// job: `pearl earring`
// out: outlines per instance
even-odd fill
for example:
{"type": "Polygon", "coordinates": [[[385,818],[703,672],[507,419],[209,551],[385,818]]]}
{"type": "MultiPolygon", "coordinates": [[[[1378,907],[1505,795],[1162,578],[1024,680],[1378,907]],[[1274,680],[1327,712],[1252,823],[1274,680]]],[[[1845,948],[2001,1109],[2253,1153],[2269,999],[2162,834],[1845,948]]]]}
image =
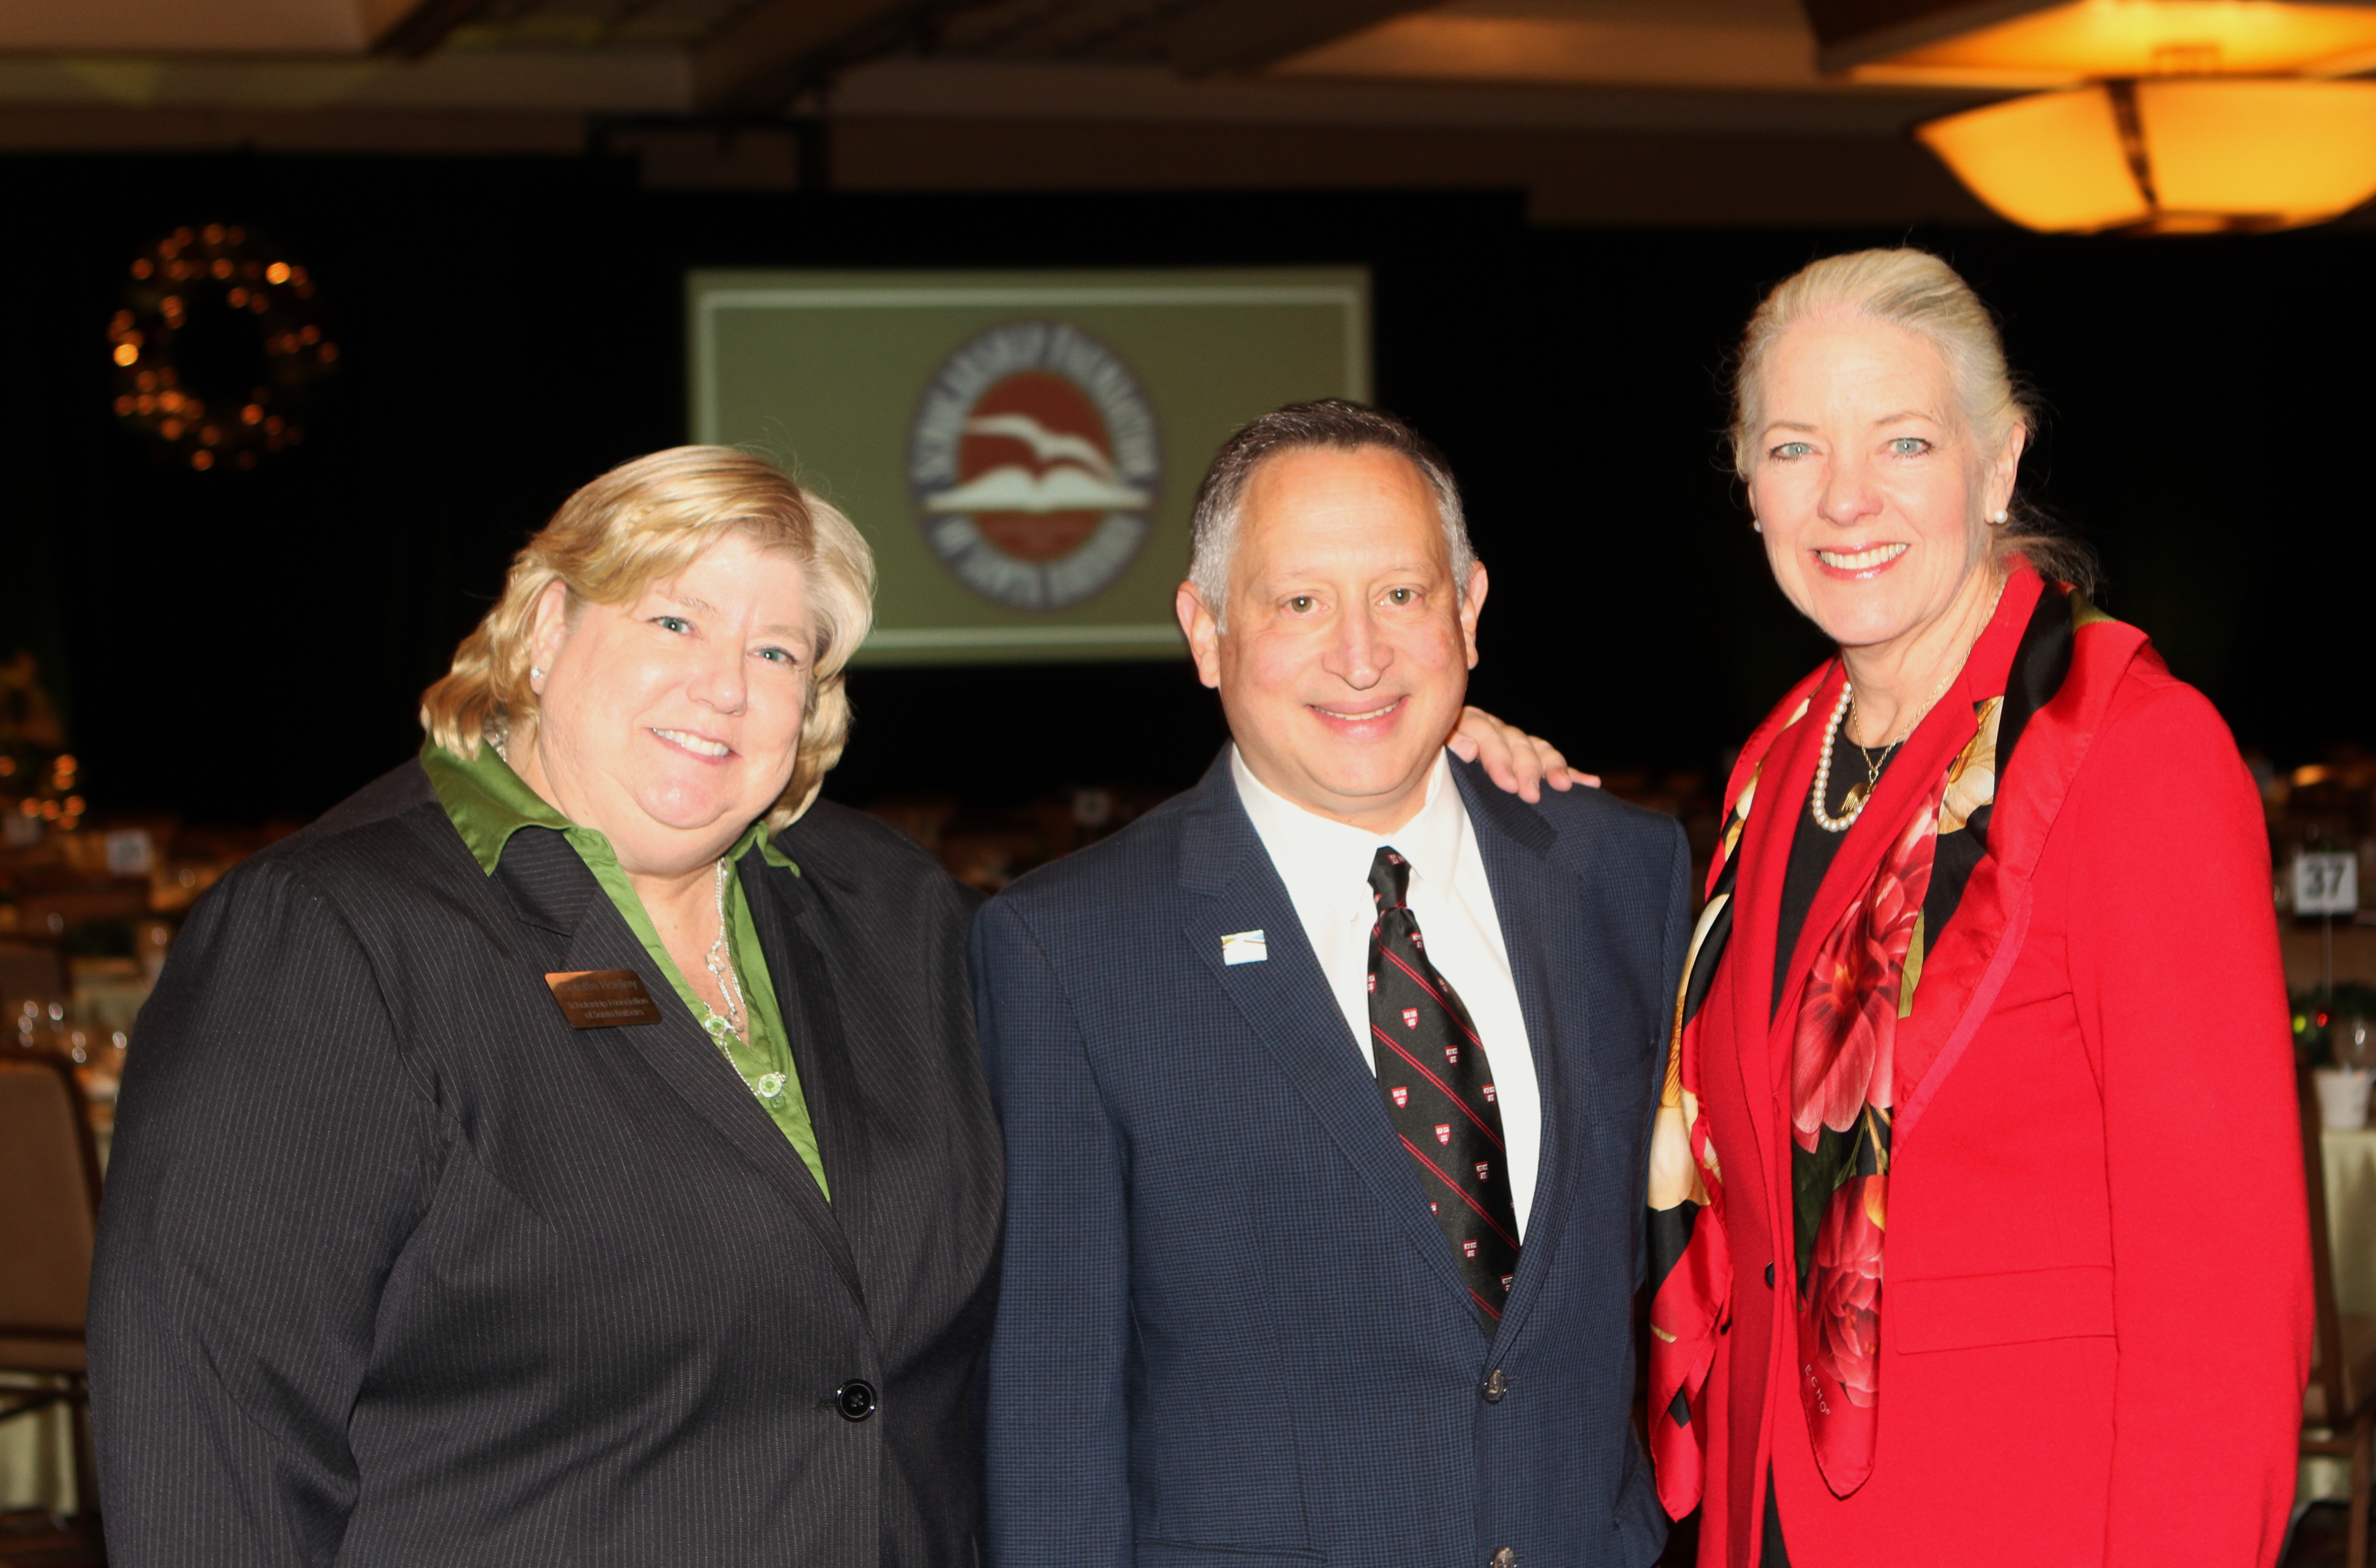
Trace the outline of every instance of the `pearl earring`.
{"type": "Polygon", "coordinates": [[[2001,527],[2006,525],[2009,519],[2009,512],[2005,509],[1999,509],[1990,520],[1991,526],[2001,527]]]}

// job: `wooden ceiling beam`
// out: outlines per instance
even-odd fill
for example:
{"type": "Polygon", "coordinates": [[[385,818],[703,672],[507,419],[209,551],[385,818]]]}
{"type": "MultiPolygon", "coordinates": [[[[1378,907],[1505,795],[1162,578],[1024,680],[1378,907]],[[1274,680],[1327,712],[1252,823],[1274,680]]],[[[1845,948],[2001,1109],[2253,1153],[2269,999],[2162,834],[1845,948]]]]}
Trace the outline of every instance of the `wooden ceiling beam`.
{"type": "Polygon", "coordinates": [[[702,113],[771,113],[828,78],[834,69],[873,52],[877,34],[889,41],[911,29],[921,8],[914,0],[769,0],[738,17],[695,49],[693,57],[693,107],[702,113]]]}
{"type": "MultiPolygon", "coordinates": [[[[766,113],[779,111],[802,93],[829,82],[839,70],[928,37],[938,23],[985,0],[767,0],[731,21],[695,50],[693,59],[693,108],[701,114],[766,113]]],[[[1205,0],[1162,23],[1162,46],[1172,65],[1189,75],[1256,70],[1430,4],[1434,0],[1205,0]]]]}
{"type": "Polygon", "coordinates": [[[419,0],[403,10],[371,41],[370,53],[418,61],[434,53],[456,30],[465,25],[489,7],[492,0],[419,0]]]}
{"type": "Polygon", "coordinates": [[[2040,9],[2060,0],[1800,0],[1817,41],[1817,68],[1823,72],[1835,72],[2040,9]]]}
{"type": "Polygon", "coordinates": [[[1188,74],[1257,70],[1421,6],[1430,0],[1208,0],[1164,21],[1163,46],[1173,66],[1188,74]]]}

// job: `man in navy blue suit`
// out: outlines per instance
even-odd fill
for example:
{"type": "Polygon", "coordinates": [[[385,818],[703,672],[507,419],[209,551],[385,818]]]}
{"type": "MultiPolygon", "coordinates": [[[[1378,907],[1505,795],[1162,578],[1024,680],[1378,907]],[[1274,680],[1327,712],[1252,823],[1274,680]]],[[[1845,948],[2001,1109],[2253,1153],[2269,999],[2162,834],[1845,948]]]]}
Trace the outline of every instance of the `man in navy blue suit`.
{"type": "Polygon", "coordinates": [[[972,956],[982,1052],[1006,1134],[1007,1214],[1000,1311],[987,1360],[989,1542],[993,1568],[1642,1567],[1660,1552],[1665,1523],[1630,1418],[1647,1135],[1688,929],[1688,852],[1677,824],[1584,789],[1527,803],[1450,757],[1486,591],[1448,471],[1433,449],[1391,415],[1332,401],[1278,410],[1234,434],[1198,492],[1194,563],[1177,605],[1202,681],[1218,690],[1233,739],[1198,786],[1111,838],[1015,884],[977,918],[972,956]]]}

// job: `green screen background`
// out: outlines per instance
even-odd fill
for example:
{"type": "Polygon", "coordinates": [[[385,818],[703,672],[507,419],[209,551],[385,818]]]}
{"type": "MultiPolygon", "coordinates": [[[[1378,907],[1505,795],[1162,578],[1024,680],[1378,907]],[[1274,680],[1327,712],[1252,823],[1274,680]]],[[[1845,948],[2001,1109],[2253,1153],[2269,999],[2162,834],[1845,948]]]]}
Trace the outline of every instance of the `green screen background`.
{"type": "Polygon", "coordinates": [[[1324,397],[1370,398],[1368,275],[1360,268],[1296,269],[969,273],[699,270],[687,277],[693,439],[761,451],[845,511],[870,540],[879,569],[875,632],[854,660],[868,665],[1184,658],[1171,605],[1187,564],[1190,503],[1209,457],[1235,426],[1279,404],[1324,397]],[[976,595],[938,561],[927,546],[905,477],[910,421],[945,356],[980,330],[1024,318],[1063,320],[1100,339],[1132,369],[1154,409],[1161,436],[1161,495],[1145,547],[1114,585],[1079,604],[1042,612],[1014,612],[976,595]]]}

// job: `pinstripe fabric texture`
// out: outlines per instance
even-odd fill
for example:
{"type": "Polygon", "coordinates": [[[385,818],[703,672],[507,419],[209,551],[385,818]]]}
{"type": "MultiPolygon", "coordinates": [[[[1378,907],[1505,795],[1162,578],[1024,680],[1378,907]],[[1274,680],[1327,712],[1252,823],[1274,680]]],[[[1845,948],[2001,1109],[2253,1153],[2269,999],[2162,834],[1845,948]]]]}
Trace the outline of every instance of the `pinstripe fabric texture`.
{"type": "Polygon", "coordinates": [[[802,876],[746,858],[741,867],[834,1190],[830,1208],[790,1145],[682,1007],[654,1025],[575,1031],[541,980],[547,970],[635,968],[655,998],[671,994],[640,943],[558,833],[523,830],[492,878],[480,872],[412,763],[237,871],[198,905],[140,1022],[129,1057],[91,1296],[92,1389],[110,1559],[121,1568],[249,1568],[282,1564],[945,1564],[975,1562],[979,1503],[970,1422],[971,1377],[994,1299],[1001,1187],[999,1140],[974,1051],[961,953],[971,897],[891,828],[821,803],[779,840],[802,876]],[[881,1391],[871,1420],[844,1420],[832,1397],[851,1378],[881,1391]]]}
{"type": "Polygon", "coordinates": [[[1647,1126],[1688,922],[1688,855],[1677,824],[1584,790],[1527,807],[1460,766],[1455,771],[1484,858],[1542,1087],[1546,1124],[1540,1182],[1506,1313],[1489,1342],[1388,1118],[1374,1077],[1331,994],[1283,885],[1241,805],[1224,754],[1200,786],[1106,842],[1023,879],[986,907],[973,929],[974,976],[985,1063],[1007,1134],[1008,1207],[1000,1314],[987,1364],[989,1538],[996,1568],[1138,1564],[1142,1568],[1449,1568],[1484,1564],[1503,1546],[1537,1568],[1639,1568],[1657,1556],[1665,1526],[1629,1417],[1647,1126]],[[1225,966],[1223,934],[1265,931],[1267,959],[1225,966]],[[1482,1396],[1495,1369],[1505,1393],[1482,1396]]]}

